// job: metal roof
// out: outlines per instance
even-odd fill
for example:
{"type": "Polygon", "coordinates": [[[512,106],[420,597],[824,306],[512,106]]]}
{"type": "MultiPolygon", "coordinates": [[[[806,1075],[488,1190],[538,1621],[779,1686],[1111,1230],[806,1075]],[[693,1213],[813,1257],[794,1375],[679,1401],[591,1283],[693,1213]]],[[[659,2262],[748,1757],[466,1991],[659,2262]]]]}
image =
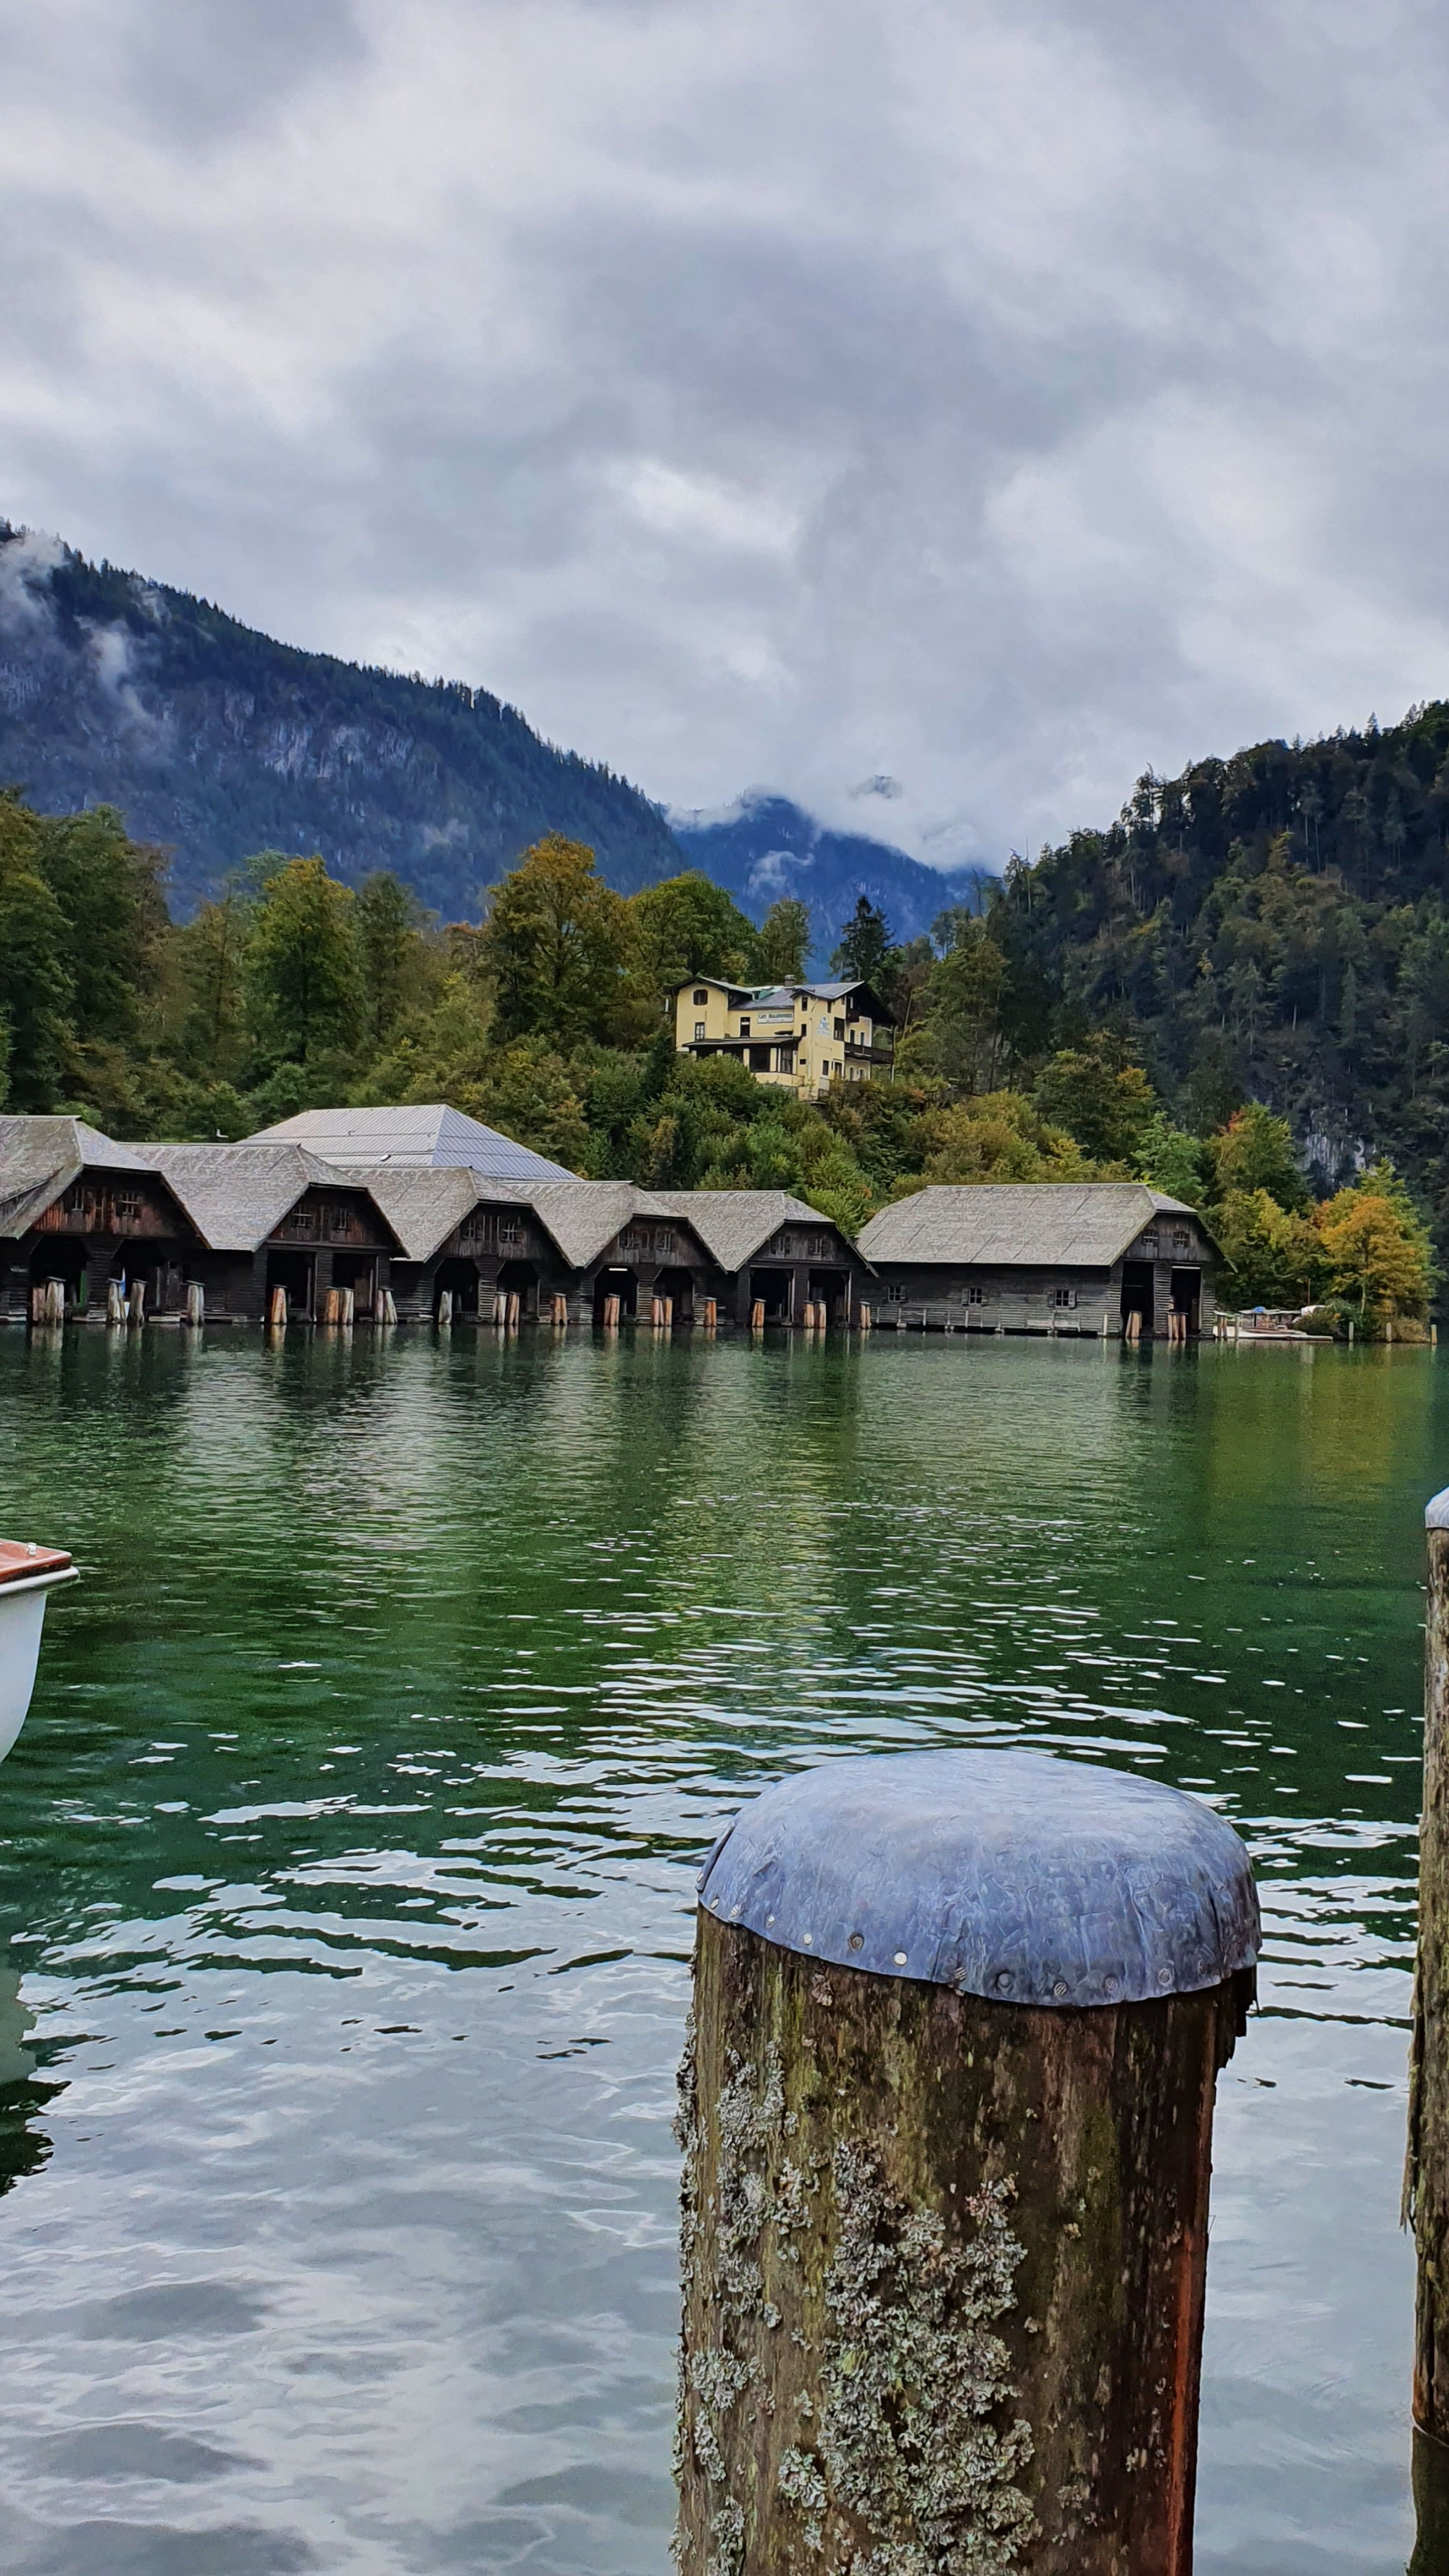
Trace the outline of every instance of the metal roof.
{"type": "Polygon", "coordinates": [[[930,1186],[881,1210],[862,1230],[859,1247],[873,1263],[1110,1267],[1156,1215],[1197,1216],[1195,1211],[1142,1183],[1063,1183],[930,1186]]]}
{"type": "Polygon", "coordinates": [[[490,1179],[566,1181],[574,1177],[567,1169],[449,1105],[436,1103],[314,1110],[301,1113],[258,1132],[249,1143],[283,1142],[302,1146],[338,1167],[468,1168],[490,1179]]]}
{"type": "Polygon", "coordinates": [[[371,1197],[364,1178],[355,1171],[340,1171],[293,1143],[178,1143],[136,1147],[142,1165],[160,1173],[210,1250],[254,1252],[310,1187],[321,1186],[371,1197]]]}

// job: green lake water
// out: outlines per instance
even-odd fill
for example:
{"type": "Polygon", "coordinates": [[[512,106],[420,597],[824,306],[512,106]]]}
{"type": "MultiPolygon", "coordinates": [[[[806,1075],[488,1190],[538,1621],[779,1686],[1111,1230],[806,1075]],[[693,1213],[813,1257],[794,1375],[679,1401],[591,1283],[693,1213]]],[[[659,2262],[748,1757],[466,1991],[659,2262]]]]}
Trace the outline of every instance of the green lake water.
{"type": "Polygon", "coordinates": [[[1406,2426],[1413,2266],[1397,2225],[1419,1777],[1422,1505],[1449,1476],[1449,1374],[1425,1351],[1157,1350],[875,1336],[862,1345],[478,1337],[185,1336],[0,1336],[1,1532],[70,1546],[85,1578],[52,1606],[34,1708],[0,1785],[0,2303],[7,2362],[0,2467],[9,2576],[436,2576],[667,2576],[675,2320],[675,2158],[669,2135],[697,1862],[737,1802],[783,1770],[845,1750],[1007,1740],[1149,1770],[1220,1803],[1253,1846],[1267,1917],[1261,2008],[1220,2082],[1198,2523],[1200,2576],[1402,2576],[1411,2543],[1406,2426]]]}

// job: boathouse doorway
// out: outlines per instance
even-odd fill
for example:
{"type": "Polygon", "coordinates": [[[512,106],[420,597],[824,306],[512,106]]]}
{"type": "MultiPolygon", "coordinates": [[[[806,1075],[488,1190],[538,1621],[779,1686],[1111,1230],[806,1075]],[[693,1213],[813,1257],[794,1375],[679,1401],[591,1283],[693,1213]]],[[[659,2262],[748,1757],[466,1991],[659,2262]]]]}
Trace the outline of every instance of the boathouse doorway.
{"type": "Polygon", "coordinates": [[[655,1296],[672,1300],[673,1322],[692,1323],[694,1314],[693,1302],[695,1285],[693,1272],[681,1267],[661,1269],[657,1275],[654,1290],[655,1296]]]}
{"type": "Polygon", "coordinates": [[[350,1288],[353,1292],[356,1317],[368,1317],[375,1313],[377,1294],[376,1262],[374,1256],[334,1253],[332,1265],[332,1284],[340,1288],[350,1288]]]}
{"type": "Polygon", "coordinates": [[[517,1293],[519,1300],[519,1315],[522,1320],[536,1320],[538,1307],[538,1274],[533,1264],[524,1261],[510,1260],[500,1266],[497,1282],[498,1291],[504,1294],[517,1293]]]}
{"type": "Polygon", "coordinates": [[[29,1283],[32,1291],[56,1278],[63,1282],[66,1310],[85,1305],[90,1287],[86,1245],[79,1238],[50,1235],[33,1250],[29,1264],[29,1283]]]}
{"type": "Polygon", "coordinates": [[[454,1256],[441,1261],[435,1277],[433,1292],[433,1317],[437,1320],[441,1296],[446,1293],[452,1297],[451,1314],[456,1317],[478,1315],[480,1298],[478,1268],[473,1261],[454,1256]]]}
{"type": "Polygon", "coordinates": [[[812,1270],[809,1274],[808,1297],[810,1302],[817,1306],[824,1305],[830,1322],[843,1325],[848,1321],[847,1308],[848,1283],[846,1274],[838,1270],[812,1270]]]}
{"type": "Polygon", "coordinates": [[[593,1297],[593,1321],[600,1325],[604,1322],[606,1300],[614,1296],[619,1299],[620,1321],[637,1317],[638,1285],[636,1275],[632,1269],[620,1265],[600,1271],[595,1282],[593,1297]]]}
{"type": "Polygon", "coordinates": [[[1173,1311],[1186,1319],[1182,1328],[1188,1338],[1196,1338],[1200,1332],[1201,1316],[1201,1270],[1174,1269],[1171,1275],[1171,1303],[1173,1311]]]}
{"type": "Polygon", "coordinates": [[[269,1312],[272,1292],[278,1288],[285,1289],[289,1315],[293,1320],[312,1319],[315,1305],[315,1256],[299,1251],[273,1251],[268,1253],[266,1280],[266,1307],[269,1312]]]}
{"type": "Polygon", "coordinates": [[[1131,1316],[1135,1313],[1140,1319],[1138,1330],[1142,1338],[1150,1336],[1153,1329],[1154,1299],[1154,1268],[1150,1262],[1126,1262],[1123,1266],[1121,1297],[1121,1315],[1125,1336],[1131,1316]]]}
{"type": "Polygon", "coordinates": [[[766,1322],[783,1323],[791,1320],[793,1275],[788,1269],[759,1268],[750,1272],[750,1305],[763,1303],[766,1322]]]}

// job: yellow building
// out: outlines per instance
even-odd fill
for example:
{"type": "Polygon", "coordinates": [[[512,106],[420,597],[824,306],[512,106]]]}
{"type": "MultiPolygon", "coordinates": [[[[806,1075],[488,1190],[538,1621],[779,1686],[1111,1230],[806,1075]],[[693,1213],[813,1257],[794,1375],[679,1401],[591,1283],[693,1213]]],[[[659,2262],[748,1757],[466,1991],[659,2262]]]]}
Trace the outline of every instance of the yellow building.
{"type": "Polygon", "coordinates": [[[701,1057],[729,1055],[744,1063],[759,1080],[813,1098],[827,1091],[832,1080],[864,1081],[891,1067],[894,1023],[879,995],[865,982],[796,983],[752,989],[700,975],[676,993],[676,1039],[679,1050],[701,1057]]]}

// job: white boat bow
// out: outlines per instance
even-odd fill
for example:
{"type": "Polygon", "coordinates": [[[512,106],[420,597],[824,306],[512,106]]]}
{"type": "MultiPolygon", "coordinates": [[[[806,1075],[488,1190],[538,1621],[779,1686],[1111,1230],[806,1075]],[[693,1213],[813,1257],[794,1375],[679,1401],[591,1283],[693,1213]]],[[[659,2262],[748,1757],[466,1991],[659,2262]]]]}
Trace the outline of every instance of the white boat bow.
{"type": "Polygon", "coordinates": [[[77,1578],[69,1553],[25,1543],[0,1541],[0,1761],[10,1752],[22,1728],[33,1692],[48,1595],[56,1588],[77,1578]]]}

